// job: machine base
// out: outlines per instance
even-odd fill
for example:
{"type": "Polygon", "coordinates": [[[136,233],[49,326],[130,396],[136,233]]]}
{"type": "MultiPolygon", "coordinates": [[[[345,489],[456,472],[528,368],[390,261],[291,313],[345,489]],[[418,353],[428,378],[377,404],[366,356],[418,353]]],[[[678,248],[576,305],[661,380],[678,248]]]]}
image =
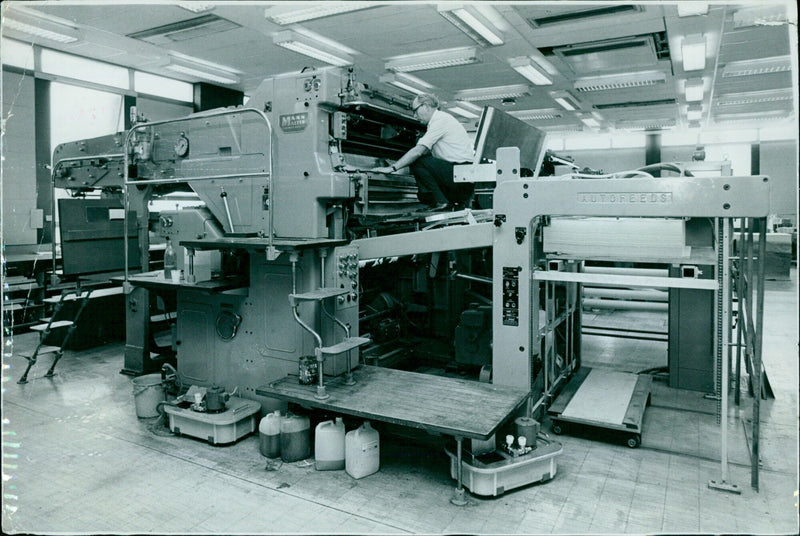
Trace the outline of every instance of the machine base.
{"type": "Polygon", "coordinates": [[[213,413],[198,412],[188,408],[182,408],[177,406],[165,405],[165,411],[169,417],[169,426],[171,431],[177,435],[184,435],[206,440],[213,445],[232,443],[254,432],[256,428],[256,416],[262,408],[259,403],[235,397],[231,397],[226,404],[227,408],[224,412],[213,413]]]}
{"type": "MultiPolygon", "coordinates": [[[[537,448],[522,456],[514,457],[500,450],[493,451],[487,455],[475,456],[468,453],[462,458],[462,478],[463,486],[469,489],[473,494],[487,496],[498,496],[509,490],[536,482],[547,482],[555,476],[557,468],[556,457],[562,453],[563,449],[560,443],[546,441],[539,439],[537,448]]],[[[446,449],[445,450],[451,461],[451,478],[457,479],[458,462],[455,454],[446,449]]]]}

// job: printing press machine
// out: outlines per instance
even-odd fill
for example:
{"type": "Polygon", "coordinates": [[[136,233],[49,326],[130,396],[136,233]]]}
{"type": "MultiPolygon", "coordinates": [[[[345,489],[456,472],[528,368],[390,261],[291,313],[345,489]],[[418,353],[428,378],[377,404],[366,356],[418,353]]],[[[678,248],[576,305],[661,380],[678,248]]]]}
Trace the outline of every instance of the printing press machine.
{"type": "MultiPolygon", "coordinates": [[[[395,160],[414,145],[425,126],[410,116],[410,100],[385,92],[370,81],[358,79],[355,70],[333,68],[292,73],[265,80],[244,106],[201,112],[173,120],[136,123],[127,133],[59,146],[53,169],[55,185],[75,190],[99,188],[120,193],[135,218],[125,218],[126,236],[137,234],[140,259],[131,265],[148,266],[151,232],[179,244],[179,280],[165,279],[161,272],[126,273],[126,370],[136,375],[160,370],[162,361],[150,352],[151,293],[175,291],[177,375],[184,386],[219,387],[261,404],[263,412],[284,408],[287,402],[422,429],[456,438],[454,474],[458,481],[454,503],[464,504],[461,469],[478,467],[478,446],[513,431],[516,417],[543,417],[544,411],[580,366],[581,258],[543,251],[542,233],[551,215],[648,218],[725,217],[766,217],[769,191],[761,177],[723,178],[573,180],[569,178],[535,178],[543,153],[541,140],[534,151],[516,132],[517,146],[499,145],[493,159],[457,167],[457,180],[489,184],[494,202],[481,210],[433,215],[417,202],[415,180],[408,174],[381,175],[366,170],[395,160]],[[198,206],[150,213],[151,200],[189,190],[198,197],[198,206]],[[408,358],[471,374],[473,378],[433,376],[398,370],[408,358]],[[297,371],[312,358],[320,369],[315,385],[300,385],[297,371]]],[[[505,458],[503,472],[517,463],[525,478],[512,480],[508,488],[554,477],[558,443],[548,442],[505,458]]],[[[710,289],[717,281],[692,287],[710,289]]]]}

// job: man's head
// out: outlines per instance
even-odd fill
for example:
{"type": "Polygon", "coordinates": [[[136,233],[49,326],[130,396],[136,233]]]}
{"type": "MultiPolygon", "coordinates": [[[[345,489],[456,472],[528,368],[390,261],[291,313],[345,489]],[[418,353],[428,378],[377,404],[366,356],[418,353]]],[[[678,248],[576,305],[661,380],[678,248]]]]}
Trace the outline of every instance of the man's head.
{"type": "Polygon", "coordinates": [[[439,102],[435,95],[425,93],[421,93],[415,98],[412,104],[412,112],[420,121],[426,124],[429,122],[434,112],[439,106],[439,102]]]}

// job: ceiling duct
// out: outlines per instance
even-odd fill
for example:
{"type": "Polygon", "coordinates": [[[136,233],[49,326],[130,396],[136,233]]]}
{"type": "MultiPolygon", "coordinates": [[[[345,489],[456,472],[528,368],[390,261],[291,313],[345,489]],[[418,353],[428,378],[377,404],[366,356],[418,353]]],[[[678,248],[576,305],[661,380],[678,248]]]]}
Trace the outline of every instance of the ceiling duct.
{"type": "Polygon", "coordinates": [[[652,35],[645,35],[555,47],[551,51],[571,68],[576,75],[587,75],[605,71],[617,70],[622,66],[630,68],[652,68],[657,66],[659,58],[656,48],[654,39],[652,35]]]}
{"type": "Polygon", "coordinates": [[[580,92],[584,92],[612,90],[650,86],[665,83],[666,79],[665,73],[658,71],[650,71],[648,72],[626,73],[582,78],[575,81],[574,88],[580,92]]]}
{"type": "Polygon", "coordinates": [[[647,101],[633,101],[618,103],[598,104],[594,105],[594,108],[599,109],[614,109],[635,108],[639,108],[655,106],[673,105],[676,104],[676,99],[672,98],[668,99],[662,99],[647,101]]]}
{"type": "Polygon", "coordinates": [[[638,13],[643,10],[642,6],[636,5],[613,5],[609,6],[599,6],[587,9],[582,9],[538,17],[530,17],[526,18],[527,23],[533,28],[538,28],[547,27],[560,24],[575,22],[584,22],[596,18],[615,16],[638,13]]]}
{"type": "Polygon", "coordinates": [[[193,39],[205,38],[214,34],[242,27],[231,21],[212,14],[202,16],[133,33],[126,35],[128,37],[148,42],[155,45],[168,45],[172,43],[186,41],[193,39]]]}

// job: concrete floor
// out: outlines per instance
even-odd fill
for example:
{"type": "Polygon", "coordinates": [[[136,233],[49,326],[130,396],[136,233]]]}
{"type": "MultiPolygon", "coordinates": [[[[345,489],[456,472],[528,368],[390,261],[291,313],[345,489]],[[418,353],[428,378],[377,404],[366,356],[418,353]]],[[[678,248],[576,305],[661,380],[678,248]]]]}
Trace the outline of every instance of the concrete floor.
{"type": "MultiPolygon", "coordinates": [[[[174,437],[154,419],[136,419],[130,378],[118,373],[122,365],[122,345],[112,345],[63,357],[53,379],[42,378],[52,358],[45,355],[32,370],[30,384],[15,384],[26,363],[18,356],[4,360],[3,425],[3,532],[8,533],[344,533],[473,533],[760,533],[798,533],[798,312],[796,271],[791,282],[768,282],[766,297],[764,359],[777,399],[762,402],[760,491],[751,489],[749,458],[751,399],[729,411],[729,481],[740,486],[741,496],[710,489],[707,481],[721,479],[719,431],[714,412],[716,405],[698,393],[669,389],[664,382],[654,381],[652,405],[645,414],[643,445],[632,450],[610,437],[600,441],[588,435],[558,437],[563,445],[556,477],[548,483],[531,485],[493,499],[469,495],[469,506],[459,508],[448,503],[455,483],[449,478],[449,460],[441,450],[391,437],[382,437],[380,472],[356,481],[342,471],[316,472],[310,462],[269,463],[258,453],[258,438],[252,435],[231,446],[216,447],[185,437],[174,437]]],[[[666,343],[584,337],[585,364],[633,371],[666,364],[666,343]]],[[[34,333],[14,337],[16,351],[35,345],[34,333]]],[[[665,319],[655,315],[642,317],[657,325],[665,319]]],[[[626,315],[612,317],[625,323],[626,315]]]]}

